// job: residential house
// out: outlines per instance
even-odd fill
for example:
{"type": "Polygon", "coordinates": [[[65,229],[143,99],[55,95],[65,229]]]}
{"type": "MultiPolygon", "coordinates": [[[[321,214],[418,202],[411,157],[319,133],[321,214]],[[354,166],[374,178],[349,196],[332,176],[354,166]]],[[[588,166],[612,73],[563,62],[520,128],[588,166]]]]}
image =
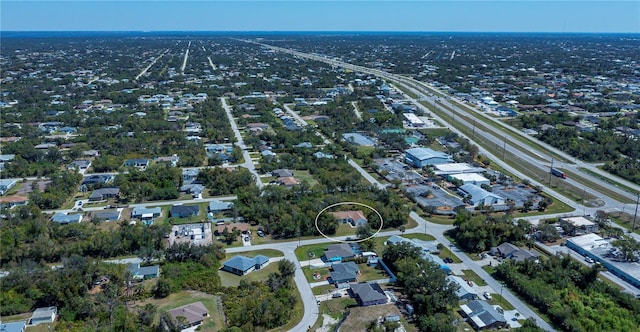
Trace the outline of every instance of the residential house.
{"type": "Polygon", "coordinates": [[[343,211],[331,212],[330,214],[336,218],[338,222],[343,223],[348,223],[355,227],[367,224],[367,220],[364,214],[361,210],[356,210],[354,211],[343,211]]]}
{"type": "Polygon", "coordinates": [[[0,332],[23,332],[26,330],[27,322],[25,321],[17,321],[15,322],[3,322],[5,323],[0,322],[0,332]]]}
{"type": "Polygon", "coordinates": [[[487,301],[475,300],[460,306],[463,316],[468,318],[467,322],[476,330],[493,329],[499,329],[507,326],[507,322],[505,318],[492,307],[487,301]]]}
{"type": "Polygon", "coordinates": [[[324,153],[320,151],[317,152],[312,155],[317,159],[334,159],[335,157],[334,155],[326,153],[324,153]]]}
{"type": "Polygon", "coordinates": [[[91,165],[91,161],[87,160],[76,160],[72,162],[66,167],[70,170],[86,171],[91,165]]]}
{"type": "Polygon", "coordinates": [[[199,173],[199,169],[184,169],[183,167],[182,172],[183,184],[190,184],[194,182],[196,180],[199,173]]]}
{"type": "Polygon", "coordinates": [[[420,168],[431,165],[444,164],[453,162],[453,158],[449,155],[445,153],[440,151],[436,151],[429,148],[424,148],[421,147],[417,148],[407,149],[405,152],[405,159],[406,163],[414,166],[415,167],[420,168]]]}
{"type": "Polygon", "coordinates": [[[0,179],[0,195],[4,195],[11,189],[17,185],[18,181],[19,180],[13,179],[0,179]]]}
{"type": "Polygon", "coordinates": [[[348,262],[342,263],[336,263],[331,266],[330,270],[330,282],[337,286],[339,284],[352,282],[356,282],[360,273],[359,269],[356,263],[352,261],[348,262]]]}
{"type": "Polygon", "coordinates": [[[492,247],[490,250],[490,254],[499,257],[507,259],[512,259],[516,261],[522,261],[526,260],[537,261],[539,256],[536,253],[525,250],[507,242],[501,244],[497,247],[492,247]]]}
{"type": "Polygon", "coordinates": [[[213,240],[212,230],[210,222],[203,222],[201,223],[173,225],[171,229],[171,232],[169,236],[169,245],[171,246],[177,243],[188,243],[195,246],[206,246],[211,244],[213,240]]]}
{"type": "Polygon", "coordinates": [[[375,146],[376,142],[372,139],[368,137],[361,134],[355,133],[343,133],[343,138],[346,142],[360,146],[375,146]]]}
{"type": "Polygon", "coordinates": [[[131,159],[125,160],[124,165],[126,167],[134,167],[140,170],[144,170],[148,167],[150,163],[148,159],[137,158],[135,159],[131,159]]]}
{"type": "Polygon", "coordinates": [[[148,225],[153,224],[154,219],[161,215],[162,211],[160,207],[149,208],[143,207],[134,207],[131,213],[131,219],[140,219],[143,223],[148,225]]]}
{"type": "Polygon", "coordinates": [[[168,311],[169,315],[170,315],[174,322],[182,322],[181,326],[178,327],[183,330],[201,325],[205,318],[209,317],[209,313],[208,311],[202,302],[198,301],[193,303],[182,306],[168,311]],[[178,320],[178,317],[182,317],[185,319],[178,320]]]}
{"type": "Polygon", "coordinates": [[[293,171],[286,169],[276,169],[271,172],[271,175],[279,178],[284,177],[293,177],[294,175],[293,171]]]}
{"type": "Polygon", "coordinates": [[[57,316],[57,307],[51,306],[53,307],[48,307],[38,308],[34,311],[31,317],[28,322],[28,325],[32,326],[44,323],[50,323],[54,322],[57,316]]]}
{"type": "Polygon", "coordinates": [[[75,223],[80,223],[82,220],[82,214],[69,214],[57,212],[54,215],[51,219],[52,222],[55,222],[61,225],[75,223]]]}
{"type": "Polygon", "coordinates": [[[202,184],[197,184],[191,183],[193,184],[187,184],[180,187],[180,192],[184,192],[193,195],[194,197],[198,197],[200,195],[204,192],[205,188],[202,184]]]}
{"type": "Polygon", "coordinates": [[[266,266],[269,262],[269,258],[262,255],[258,255],[252,258],[244,256],[239,255],[233,257],[225,262],[223,265],[222,270],[236,274],[242,276],[247,274],[254,270],[258,270],[266,266]]]}
{"type": "Polygon", "coordinates": [[[27,204],[28,202],[28,197],[25,196],[13,195],[14,196],[0,197],[0,208],[5,208],[10,209],[16,206],[22,206],[27,204]]]}
{"type": "Polygon", "coordinates": [[[177,157],[177,154],[175,154],[171,156],[163,156],[155,158],[155,161],[158,163],[165,163],[169,164],[173,167],[177,167],[177,165],[180,159],[178,155],[177,157]]]}
{"type": "Polygon", "coordinates": [[[486,206],[495,205],[500,205],[505,204],[505,199],[500,196],[487,191],[475,185],[471,184],[465,184],[459,187],[459,193],[463,196],[470,196],[469,204],[473,206],[477,206],[482,205],[486,206]]]}
{"type": "Polygon", "coordinates": [[[377,283],[363,283],[361,284],[352,284],[350,287],[350,291],[360,306],[366,306],[384,304],[388,303],[388,299],[385,293],[377,283]]]}
{"type": "Polygon", "coordinates": [[[197,216],[199,213],[199,206],[177,205],[171,207],[170,213],[170,217],[179,218],[185,218],[197,216]]]}
{"type": "Polygon", "coordinates": [[[127,270],[131,272],[133,279],[146,279],[157,278],[160,274],[160,270],[159,265],[141,267],[139,263],[135,264],[132,263],[127,265],[127,270]]]}
{"type": "Polygon", "coordinates": [[[322,260],[326,262],[338,262],[343,260],[343,259],[355,257],[355,253],[349,244],[344,243],[335,244],[329,245],[322,256],[322,260]]]}
{"type": "Polygon", "coordinates": [[[508,242],[504,242],[498,246],[490,249],[490,254],[495,256],[497,257],[506,258],[521,249],[517,246],[508,242]]]}
{"type": "Polygon", "coordinates": [[[107,222],[116,221],[120,220],[122,212],[122,209],[112,209],[110,210],[96,211],[91,213],[90,216],[92,220],[94,219],[99,221],[103,221],[107,222]]]}
{"type": "Polygon", "coordinates": [[[106,188],[103,188],[97,189],[93,191],[89,198],[89,201],[93,202],[102,201],[118,197],[119,193],[119,188],[117,187],[110,187],[106,188]]]}
{"type": "Polygon", "coordinates": [[[85,188],[90,188],[94,186],[99,184],[102,185],[110,183],[115,179],[115,176],[111,174],[95,174],[88,176],[84,177],[81,183],[81,185],[85,188]]]}
{"type": "Polygon", "coordinates": [[[88,151],[83,151],[82,153],[84,157],[98,157],[100,155],[98,150],[86,150],[88,151]]]}
{"type": "Polygon", "coordinates": [[[456,292],[459,300],[464,301],[470,300],[474,300],[478,299],[478,296],[474,289],[463,279],[457,276],[450,275],[445,278],[450,283],[458,285],[458,289],[456,292]]]}
{"type": "Polygon", "coordinates": [[[232,210],[234,206],[235,205],[231,202],[215,201],[216,200],[209,202],[208,208],[208,212],[213,213],[219,213],[232,210]]]}
{"type": "Polygon", "coordinates": [[[287,187],[292,187],[299,184],[301,182],[294,177],[279,177],[277,181],[278,181],[279,184],[284,186],[287,187]]]}

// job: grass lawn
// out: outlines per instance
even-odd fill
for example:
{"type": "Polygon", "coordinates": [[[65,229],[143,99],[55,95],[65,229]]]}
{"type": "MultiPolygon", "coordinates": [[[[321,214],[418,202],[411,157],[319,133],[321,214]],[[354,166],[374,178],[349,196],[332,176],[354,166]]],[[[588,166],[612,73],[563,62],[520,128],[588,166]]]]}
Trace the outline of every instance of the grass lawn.
{"type": "Polygon", "coordinates": [[[355,236],[357,231],[357,227],[351,227],[350,224],[346,223],[338,223],[338,227],[335,234],[333,235],[334,237],[347,236],[355,236]]]}
{"type": "Polygon", "coordinates": [[[327,314],[336,319],[341,320],[348,308],[357,307],[357,302],[355,299],[348,297],[341,297],[343,298],[333,299],[326,301],[321,302],[319,309],[319,314],[327,314]]]}
{"type": "MultiPolygon", "coordinates": [[[[447,257],[451,258],[453,261],[453,263],[460,263],[462,262],[457,256],[453,255],[451,251],[447,247],[443,247],[440,251],[438,256],[443,259],[447,257]]],[[[468,256],[472,257],[471,255],[468,256]]]]}
{"type": "Polygon", "coordinates": [[[417,239],[427,241],[431,241],[435,240],[435,236],[434,238],[433,236],[428,234],[414,233],[409,233],[411,234],[406,234],[400,235],[403,237],[409,239],[417,239]]]}
{"type": "Polygon", "coordinates": [[[296,248],[295,252],[296,256],[299,261],[303,261],[311,259],[320,259],[328,245],[333,243],[320,243],[322,244],[317,244],[301,246],[296,248]]]}
{"type": "Polygon", "coordinates": [[[461,270],[464,274],[463,278],[466,280],[472,280],[474,284],[480,286],[484,286],[488,284],[474,272],[471,270],[461,270]]]}
{"type": "Polygon", "coordinates": [[[321,286],[313,287],[312,290],[314,295],[318,295],[327,294],[328,292],[335,291],[337,288],[335,286],[331,285],[323,285],[321,286]]]}
{"type": "Polygon", "coordinates": [[[315,186],[319,183],[318,182],[317,180],[313,178],[309,171],[305,170],[295,170],[294,173],[294,177],[298,179],[302,182],[302,181],[306,181],[311,187],[315,186]]]}
{"type": "Polygon", "coordinates": [[[169,310],[191,303],[199,301],[202,302],[209,312],[210,316],[204,320],[203,324],[199,329],[199,331],[217,331],[224,328],[224,316],[222,312],[222,306],[221,299],[217,296],[195,291],[182,291],[184,292],[174,293],[163,299],[151,299],[135,304],[143,308],[146,303],[154,303],[158,308],[158,310],[169,310]]]}
{"type": "Polygon", "coordinates": [[[451,225],[453,224],[455,220],[449,216],[434,215],[430,217],[429,217],[425,214],[421,214],[421,216],[430,222],[437,224],[446,225],[451,225]]]}
{"type": "Polygon", "coordinates": [[[309,283],[318,282],[325,280],[329,277],[329,268],[317,268],[311,269],[310,267],[306,266],[301,268],[306,278],[309,283]],[[315,274],[319,274],[320,278],[315,280],[314,275],[315,274]]]}
{"type": "Polygon", "coordinates": [[[278,264],[272,262],[265,267],[259,270],[254,271],[244,276],[239,276],[229,272],[218,270],[218,273],[221,279],[221,285],[227,287],[237,287],[242,279],[249,281],[260,281],[267,280],[269,273],[278,273],[278,264]]]}

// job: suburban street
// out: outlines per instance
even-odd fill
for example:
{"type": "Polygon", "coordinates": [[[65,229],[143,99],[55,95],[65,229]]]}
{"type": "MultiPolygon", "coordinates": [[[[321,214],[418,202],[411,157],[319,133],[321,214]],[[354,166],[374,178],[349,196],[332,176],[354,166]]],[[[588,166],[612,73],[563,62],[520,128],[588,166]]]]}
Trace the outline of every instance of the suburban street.
{"type": "Polygon", "coordinates": [[[222,106],[226,113],[237,141],[236,141],[235,145],[242,149],[244,159],[244,163],[239,165],[246,168],[254,175],[258,188],[263,188],[264,185],[262,183],[259,175],[251,158],[242,136],[239,130],[236,122],[231,111],[231,106],[227,104],[226,98],[220,98],[222,106]]]}

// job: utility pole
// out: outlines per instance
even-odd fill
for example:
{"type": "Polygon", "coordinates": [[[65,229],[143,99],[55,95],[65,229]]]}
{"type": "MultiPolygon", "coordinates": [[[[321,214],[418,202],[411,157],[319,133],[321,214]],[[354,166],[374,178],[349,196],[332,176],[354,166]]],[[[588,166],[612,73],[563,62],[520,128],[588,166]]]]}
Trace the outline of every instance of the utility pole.
{"type": "Polygon", "coordinates": [[[550,171],[549,172],[549,188],[551,188],[552,172],[554,159],[552,156],[550,171]]]}
{"type": "Polygon", "coordinates": [[[504,137],[503,151],[502,155],[502,159],[503,161],[505,160],[506,144],[506,134],[504,137]]]}
{"type": "Polygon", "coordinates": [[[640,193],[638,193],[638,195],[636,203],[636,207],[635,209],[633,222],[631,231],[633,232],[635,229],[635,225],[637,217],[638,211],[638,207],[640,203],[640,193]]]}
{"type": "Polygon", "coordinates": [[[587,215],[586,214],[586,208],[585,203],[584,199],[585,201],[586,188],[583,188],[583,192],[581,202],[582,200],[581,204],[583,205],[583,216],[587,215]]]}

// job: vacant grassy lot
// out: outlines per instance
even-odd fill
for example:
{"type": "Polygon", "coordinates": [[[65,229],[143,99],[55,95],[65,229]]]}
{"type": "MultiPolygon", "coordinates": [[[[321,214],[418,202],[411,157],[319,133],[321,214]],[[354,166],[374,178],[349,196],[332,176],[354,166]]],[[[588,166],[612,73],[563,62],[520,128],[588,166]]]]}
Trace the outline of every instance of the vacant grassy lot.
{"type": "MultiPolygon", "coordinates": [[[[400,315],[399,309],[393,304],[387,304],[385,305],[380,305],[365,307],[353,307],[349,309],[350,311],[348,316],[341,327],[341,331],[366,331],[369,324],[380,317],[385,317],[389,315],[400,315]]],[[[406,326],[406,320],[401,323],[406,326]]]]}

